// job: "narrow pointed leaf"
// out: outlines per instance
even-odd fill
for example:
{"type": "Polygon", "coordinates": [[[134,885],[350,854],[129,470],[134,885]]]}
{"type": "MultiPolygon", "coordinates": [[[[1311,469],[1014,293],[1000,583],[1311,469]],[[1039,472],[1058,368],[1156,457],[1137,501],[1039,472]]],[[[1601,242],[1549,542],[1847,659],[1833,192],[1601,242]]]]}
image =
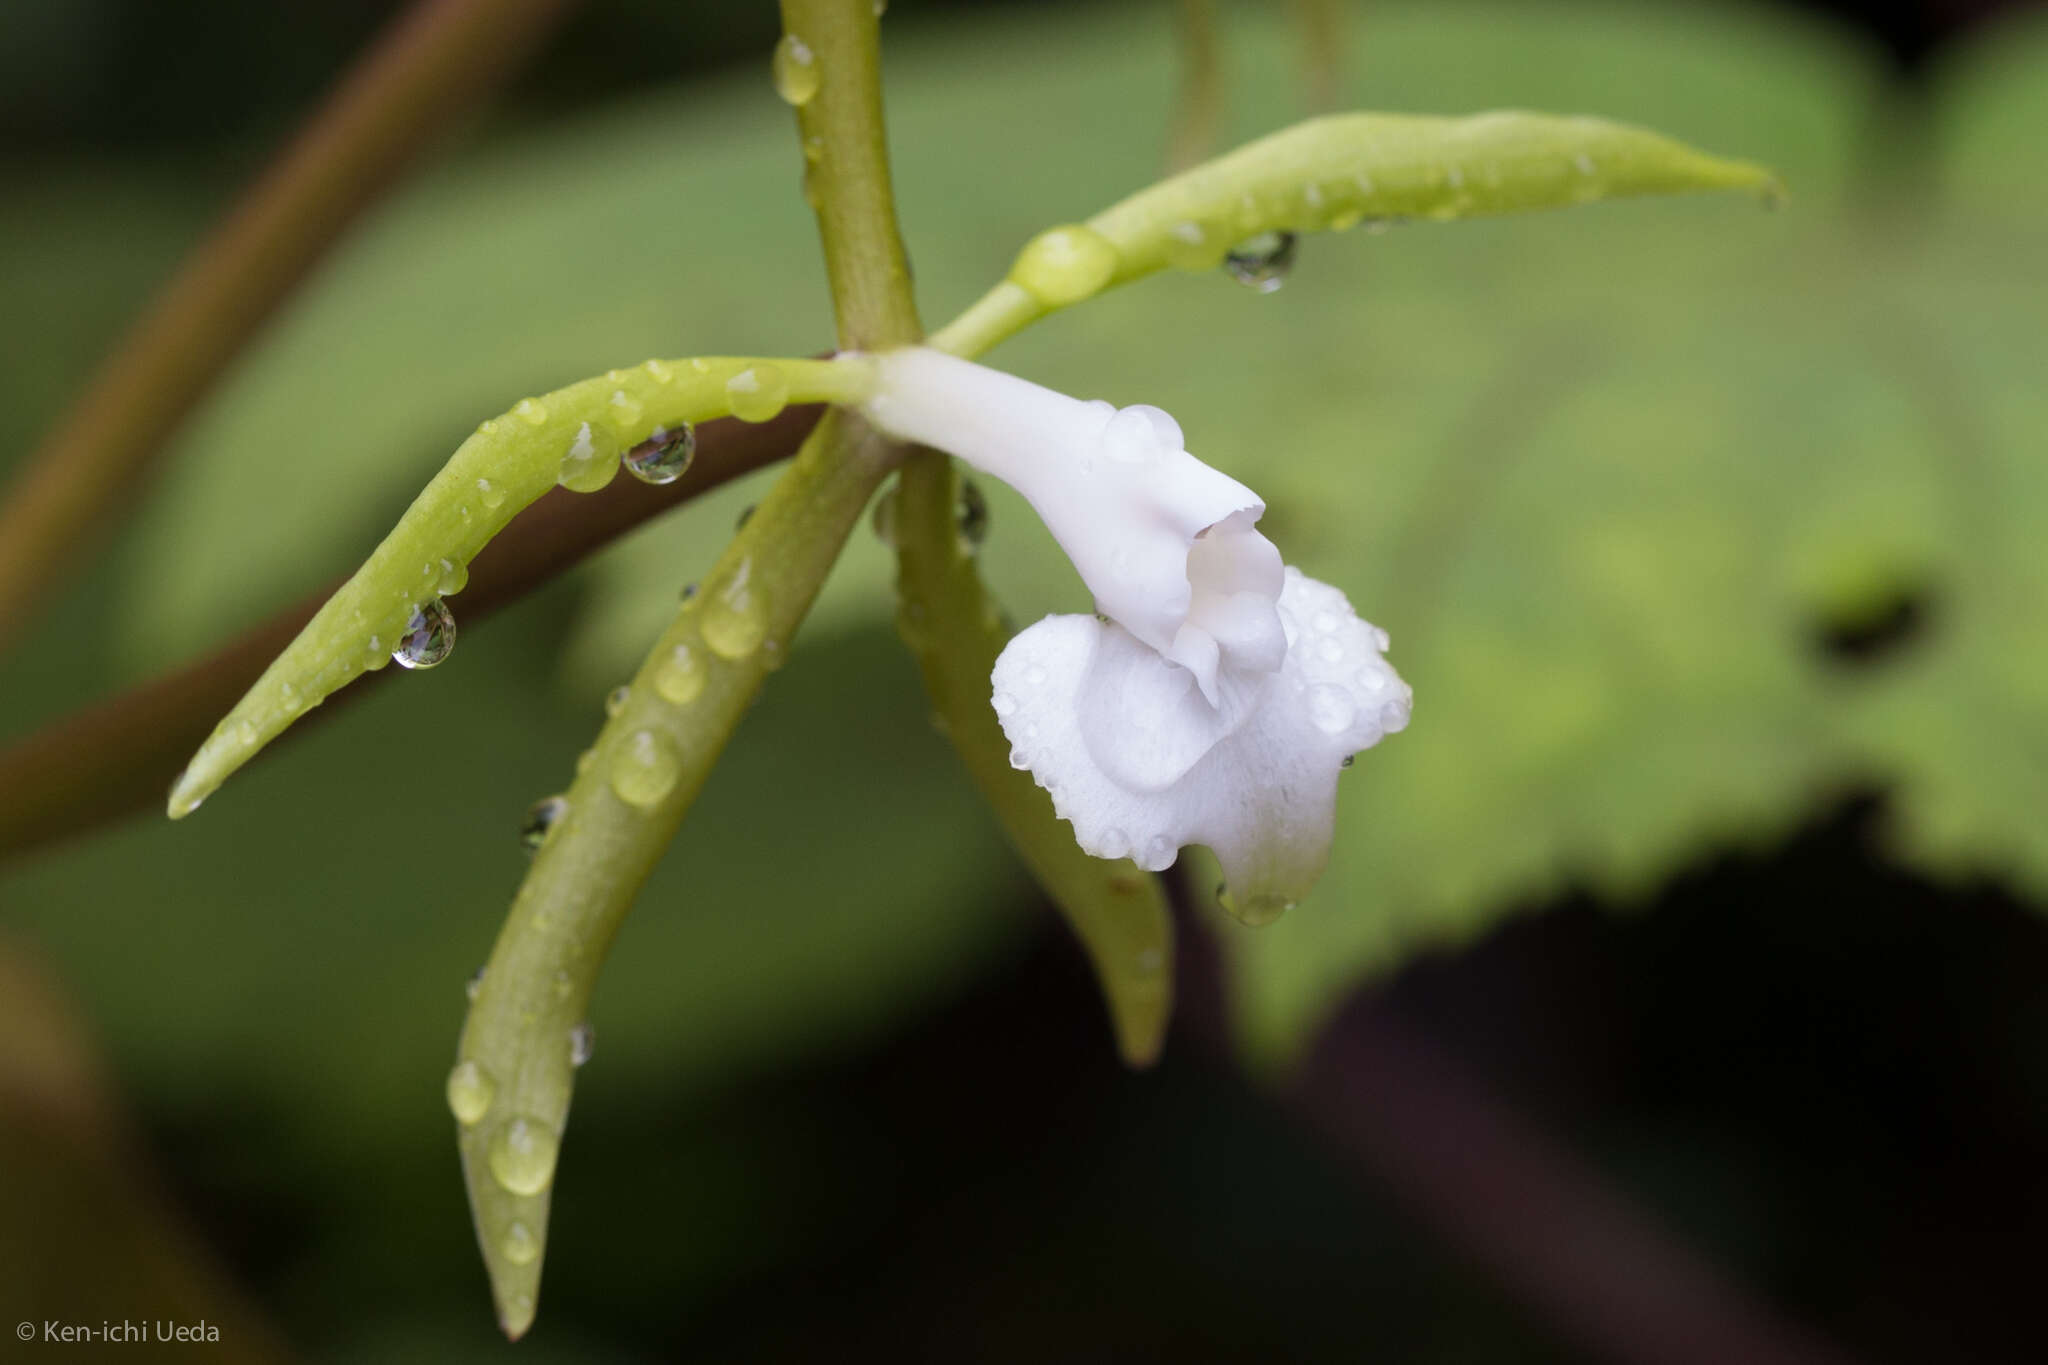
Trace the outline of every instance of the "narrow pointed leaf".
{"type": "Polygon", "coordinates": [[[180,819],[301,715],[362,673],[386,666],[420,610],[435,610],[466,583],[468,562],[521,511],[559,483],[587,489],[601,486],[618,472],[620,456],[658,433],[728,414],[764,421],[790,403],[842,399],[857,394],[864,370],[841,361],[696,358],[615,370],[520,403],[504,415],[485,421],[449,460],[356,574],[338,590],[212,732],[172,789],[168,813],[180,819]]]}

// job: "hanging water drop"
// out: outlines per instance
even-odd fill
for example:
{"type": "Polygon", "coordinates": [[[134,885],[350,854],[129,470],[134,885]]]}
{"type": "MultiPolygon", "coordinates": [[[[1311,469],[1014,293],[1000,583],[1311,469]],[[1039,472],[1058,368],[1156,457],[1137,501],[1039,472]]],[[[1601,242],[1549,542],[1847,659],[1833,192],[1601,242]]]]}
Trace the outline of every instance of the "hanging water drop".
{"type": "Polygon", "coordinates": [[[871,516],[871,528],[878,539],[893,549],[897,547],[898,491],[896,483],[892,481],[876,500],[871,516]]]}
{"type": "Polygon", "coordinates": [[[640,808],[656,806],[674,787],[681,773],[681,758],[672,740],[657,731],[643,729],[635,732],[620,745],[618,754],[612,760],[609,777],[612,790],[622,801],[640,808]]]}
{"type": "Polygon", "coordinates": [[[453,1066],[446,1083],[446,1096],[451,1111],[458,1122],[465,1127],[473,1125],[482,1119],[488,1111],[495,1095],[495,1081],[474,1059],[466,1059],[453,1066]]]}
{"type": "Polygon", "coordinates": [[[694,458],[696,443],[693,426],[686,422],[671,428],[657,428],[650,438],[632,447],[622,458],[627,470],[642,481],[654,485],[664,485],[675,481],[687,471],[694,458]]]}
{"type": "Polygon", "coordinates": [[[437,583],[437,594],[443,597],[454,595],[461,592],[468,585],[469,573],[467,565],[459,559],[444,558],[439,561],[440,567],[437,583]]]}
{"type": "Polygon", "coordinates": [[[559,463],[557,481],[562,486],[579,493],[595,492],[607,486],[618,470],[617,443],[610,431],[587,422],[581,423],[559,463]]]}
{"type": "Polygon", "coordinates": [[[704,604],[699,629],[706,644],[719,656],[734,661],[745,659],[758,649],[766,633],[768,609],[764,591],[752,584],[752,559],[742,560],[721,585],[715,587],[704,604]]]}
{"type": "Polygon", "coordinates": [[[674,706],[687,706],[703,692],[707,679],[707,671],[702,660],[688,643],[677,643],[657,669],[653,682],[656,693],[665,701],[674,706]]]}
{"type": "Polygon", "coordinates": [[[1238,282],[1262,293],[1271,293],[1281,287],[1295,260],[1297,243],[1296,233],[1285,231],[1270,231],[1260,233],[1237,244],[1224,257],[1224,267],[1238,282]]]}
{"type": "Polygon", "coordinates": [[[978,485],[972,479],[962,478],[955,509],[957,527],[962,548],[969,553],[977,551],[987,538],[990,521],[988,504],[978,485]]]}
{"type": "Polygon", "coordinates": [[[772,61],[772,76],[775,89],[782,99],[793,107],[802,107],[816,95],[820,82],[820,74],[814,53],[804,41],[792,32],[784,35],[775,48],[772,61]]]}
{"type": "Polygon", "coordinates": [[[787,404],[789,384],[786,374],[777,366],[766,362],[750,366],[732,376],[725,385],[731,412],[736,418],[752,423],[765,422],[779,414],[787,404]]]}
{"type": "Polygon", "coordinates": [[[572,1066],[581,1067],[589,1061],[594,1051],[594,1027],[586,1020],[574,1026],[569,1032],[569,1053],[572,1066]]]}
{"type": "Polygon", "coordinates": [[[546,842],[552,830],[569,808],[567,798],[555,794],[536,802],[527,811],[521,823],[519,834],[520,845],[529,853],[537,852],[546,842]]]}
{"type": "Polygon", "coordinates": [[[437,597],[428,602],[415,607],[396,649],[392,651],[391,658],[405,668],[418,670],[433,667],[447,658],[455,644],[456,624],[452,613],[443,600],[437,597]]]}
{"type": "Polygon", "coordinates": [[[493,1134],[489,1146],[487,1161],[494,1178],[508,1192],[518,1195],[535,1195],[547,1188],[552,1179],[559,1145],[555,1132],[547,1123],[537,1118],[519,1116],[508,1120],[493,1134]]]}
{"type": "Polygon", "coordinates": [[[508,1228],[500,1248],[506,1260],[516,1266],[524,1266],[532,1263],[540,1255],[540,1242],[524,1223],[515,1220],[508,1228]]]}
{"type": "Polygon", "coordinates": [[[1217,883],[1216,899],[1219,906],[1241,923],[1249,927],[1261,927],[1272,923],[1288,910],[1294,907],[1294,902],[1276,893],[1265,893],[1240,899],[1230,892],[1226,883],[1217,883]]]}

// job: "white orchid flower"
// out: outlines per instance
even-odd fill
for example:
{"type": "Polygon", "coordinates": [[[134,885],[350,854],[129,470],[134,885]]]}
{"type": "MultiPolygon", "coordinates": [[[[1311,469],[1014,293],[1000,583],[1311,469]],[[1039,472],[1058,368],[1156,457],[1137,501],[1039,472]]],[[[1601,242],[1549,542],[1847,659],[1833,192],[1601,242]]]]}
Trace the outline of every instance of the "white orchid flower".
{"type": "Polygon", "coordinates": [[[1103,616],[1049,616],[1014,637],[995,665],[991,700],[1020,768],[1029,768],[1087,853],[1163,870],[1186,844],[1207,844],[1223,864],[1230,908],[1246,919],[1267,920],[1305,895],[1329,860],[1338,773],[1352,756],[1408,723],[1413,694],[1383,658],[1387,636],[1356,616],[1342,592],[1291,569],[1256,526],[1265,505],[1252,491],[1186,453],[1179,424],[1158,408],[1082,401],[930,349],[910,348],[880,355],[866,416],[890,436],[948,451],[1022,492],[1072,559],[1103,616]]]}

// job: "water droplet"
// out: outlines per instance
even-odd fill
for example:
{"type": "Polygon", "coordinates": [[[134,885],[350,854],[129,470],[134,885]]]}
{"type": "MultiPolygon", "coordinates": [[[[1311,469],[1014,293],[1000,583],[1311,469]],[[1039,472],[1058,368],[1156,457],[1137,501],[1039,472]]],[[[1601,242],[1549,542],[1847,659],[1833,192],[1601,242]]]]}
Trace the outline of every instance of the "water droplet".
{"type": "Polygon", "coordinates": [[[547,1188],[551,1181],[558,1153],[558,1139],[551,1126],[537,1118],[521,1116],[509,1119],[494,1133],[489,1145],[487,1160],[493,1176],[503,1188],[516,1195],[535,1195],[547,1188]]]}
{"type": "Polygon", "coordinates": [[[1153,836],[1147,843],[1139,864],[1150,871],[1163,871],[1177,859],[1178,845],[1171,837],[1162,834],[1153,836]]]}
{"type": "Polygon", "coordinates": [[[998,717],[1006,717],[1014,713],[1018,704],[1015,698],[1007,692],[998,691],[993,694],[991,704],[994,711],[998,717]]]}
{"type": "Polygon", "coordinates": [[[1034,663],[1026,666],[1022,673],[1023,682],[1034,687],[1043,685],[1047,680],[1047,672],[1043,666],[1034,663]]]}
{"type": "MultiPolygon", "coordinates": [[[[607,404],[608,421],[614,432],[623,441],[631,440],[641,429],[641,424],[644,417],[644,409],[639,400],[624,390],[619,388],[612,394],[607,404]]],[[[615,376],[621,373],[614,371],[615,376]]]]}
{"type": "Polygon", "coordinates": [[[437,597],[429,602],[415,607],[397,647],[391,654],[392,659],[407,669],[423,669],[433,667],[447,658],[455,644],[456,626],[452,613],[444,601],[437,597]]]}
{"type": "Polygon", "coordinates": [[[487,971],[487,967],[479,965],[465,982],[465,994],[467,999],[474,1001],[482,987],[487,971]]]}
{"type": "Polygon", "coordinates": [[[613,689],[607,696],[605,703],[605,710],[608,717],[616,717],[624,710],[631,696],[630,685],[622,684],[613,689]]]}
{"type": "Polygon", "coordinates": [[[515,1221],[508,1227],[500,1249],[506,1260],[517,1267],[531,1264],[539,1255],[541,1250],[539,1240],[523,1222],[515,1221]]]}
{"type": "Polygon", "coordinates": [[[545,405],[537,400],[529,397],[520,401],[513,410],[514,414],[531,427],[537,427],[547,423],[549,412],[545,405]]]}
{"type": "Polygon", "coordinates": [[[1389,649],[1391,642],[1389,633],[1382,628],[1374,627],[1373,632],[1378,650],[1383,653],[1389,649]]]}
{"type": "Polygon", "coordinates": [[[1333,636],[1326,635],[1319,638],[1316,643],[1316,651],[1319,658],[1326,663],[1336,663],[1341,661],[1345,653],[1342,642],[1333,636]]]}
{"type": "Polygon", "coordinates": [[[1385,674],[1381,668],[1367,668],[1359,671],[1355,680],[1357,685],[1361,690],[1372,692],[1383,690],[1387,682],[1385,674]]]}
{"type": "Polygon", "coordinates": [[[572,1066],[581,1067],[589,1061],[594,1051],[594,1027],[586,1020],[575,1025],[569,1032],[569,1053],[572,1066]]]}
{"type": "Polygon", "coordinates": [[[1590,177],[1596,174],[1597,168],[1593,158],[1588,154],[1582,151],[1574,155],[1574,166],[1581,175],[1590,177]]]}
{"type": "Polygon", "coordinates": [[[502,506],[505,500],[505,495],[502,489],[486,478],[479,478],[476,485],[480,500],[487,509],[494,510],[502,506]]]}
{"type": "Polygon", "coordinates": [[[747,368],[732,376],[725,385],[732,414],[744,421],[755,423],[767,421],[781,412],[787,402],[789,386],[786,374],[777,366],[765,362],[747,368]]]}
{"type": "Polygon", "coordinates": [[[1411,718],[1411,709],[1409,703],[1390,701],[1382,705],[1379,715],[1381,729],[1387,734],[1396,733],[1406,728],[1411,718]]]}
{"type": "Polygon", "coordinates": [[[1337,685],[1325,683],[1310,688],[1305,699],[1309,717],[1318,730],[1331,735],[1341,734],[1350,728],[1356,719],[1356,706],[1349,692],[1337,685]]]}
{"type": "Polygon", "coordinates": [[[760,645],[767,631],[767,604],[764,592],[752,584],[752,562],[751,558],[742,560],[722,584],[715,586],[702,608],[700,631],[705,642],[718,656],[735,661],[748,658],[760,645]]]}
{"type": "Polygon", "coordinates": [[[1311,622],[1312,629],[1318,633],[1327,634],[1335,631],[1341,623],[1336,614],[1328,611],[1317,611],[1313,616],[1311,622]]]}
{"type": "Polygon", "coordinates": [[[1276,893],[1265,893],[1241,899],[1232,894],[1225,883],[1219,883],[1216,889],[1216,898],[1219,905],[1235,919],[1249,927],[1259,927],[1270,924],[1294,906],[1294,902],[1276,893]]]}
{"type": "Polygon", "coordinates": [[[1271,231],[1258,234],[1232,247],[1224,258],[1224,267],[1237,282],[1263,293],[1269,293],[1281,288],[1295,260],[1297,243],[1296,234],[1286,231],[1271,231]]]}
{"type": "Polygon", "coordinates": [[[820,82],[820,75],[814,54],[806,43],[794,33],[784,35],[775,48],[772,63],[772,75],[775,88],[780,97],[793,107],[802,107],[816,95],[820,82]]]}
{"type": "Polygon", "coordinates": [[[1021,771],[1028,770],[1031,766],[1029,756],[1021,746],[1013,747],[1008,756],[1009,763],[1012,768],[1021,771]]]}
{"type": "Polygon", "coordinates": [[[1099,438],[1101,452],[1107,458],[1118,463],[1141,464],[1184,449],[1184,434],[1176,419],[1159,408],[1140,404],[1116,410],[1104,426],[1099,438]]]}
{"type": "Polygon", "coordinates": [[[440,567],[437,584],[438,595],[444,597],[458,594],[468,585],[469,571],[466,564],[457,559],[444,558],[439,561],[440,567]]]}
{"type": "Polygon", "coordinates": [[[553,828],[569,808],[569,802],[562,795],[553,795],[536,802],[526,812],[519,829],[519,840],[522,847],[530,853],[536,852],[543,846],[553,828]]]}
{"type": "Polygon", "coordinates": [[[673,371],[663,362],[656,358],[650,358],[641,365],[642,372],[658,384],[667,385],[673,381],[673,371]]]}
{"type": "Polygon", "coordinates": [[[595,492],[607,485],[618,471],[617,445],[612,433],[583,421],[559,462],[557,482],[562,486],[579,493],[595,492]]]}
{"type": "Polygon", "coordinates": [[[976,551],[985,541],[989,530],[990,516],[986,499],[979,487],[972,479],[963,478],[960,483],[955,511],[957,527],[962,548],[969,553],[976,551]]]}
{"type": "Polygon", "coordinates": [[[681,771],[681,758],[672,740],[657,731],[643,729],[635,732],[624,741],[612,763],[609,783],[615,795],[630,805],[646,808],[656,805],[673,790],[681,771]]]}
{"type": "Polygon", "coordinates": [[[1117,250],[1102,234],[1082,224],[1050,228],[1027,244],[1011,268],[1009,278],[1047,307],[1058,307],[1087,298],[1110,283],[1118,262],[1117,250]]]}
{"type": "Polygon", "coordinates": [[[446,1096],[451,1111],[459,1123],[466,1127],[479,1122],[488,1111],[495,1096],[495,1081],[474,1059],[466,1059],[454,1065],[446,1081],[446,1096]]]}
{"type": "Polygon", "coordinates": [[[557,971],[552,978],[551,984],[553,992],[558,1000],[567,1000],[574,990],[574,984],[573,980],[566,971],[557,971]]]}
{"type": "Polygon", "coordinates": [[[1214,227],[1195,220],[1185,220],[1172,225],[1168,230],[1165,243],[1166,256],[1169,264],[1178,269],[1194,271],[1213,268],[1221,263],[1227,249],[1226,236],[1214,227]]]}
{"type": "Polygon", "coordinates": [[[751,519],[756,509],[756,505],[750,504],[739,513],[735,523],[735,532],[742,531],[751,519]]]}
{"type": "Polygon", "coordinates": [[[892,548],[897,547],[896,526],[898,515],[898,487],[893,481],[879,496],[874,506],[871,517],[872,530],[878,539],[892,548]]]}
{"type": "Polygon", "coordinates": [[[280,686],[279,693],[280,705],[287,714],[295,714],[302,708],[303,703],[294,684],[284,681],[280,686]]]}
{"type": "Polygon", "coordinates": [[[703,692],[707,679],[707,671],[702,661],[688,643],[678,643],[657,669],[653,681],[654,690],[665,701],[674,706],[687,706],[703,692]]]}
{"type": "Polygon", "coordinates": [[[1120,859],[1129,855],[1131,848],[1129,837],[1124,831],[1118,828],[1110,828],[1104,832],[1100,840],[1101,851],[1095,856],[1107,859],[1120,859]]]}
{"type": "Polygon", "coordinates": [[[622,458],[627,471],[644,482],[655,485],[663,485],[673,482],[686,472],[694,459],[696,443],[693,427],[686,422],[672,428],[657,428],[650,438],[632,447],[622,458]]]}
{"type": "Polygon", "coordinates": [[[258,742],[258,729],[252,720],[245,718],[236,725],[236,740],[242,747],[252,747],[258,742]]]}

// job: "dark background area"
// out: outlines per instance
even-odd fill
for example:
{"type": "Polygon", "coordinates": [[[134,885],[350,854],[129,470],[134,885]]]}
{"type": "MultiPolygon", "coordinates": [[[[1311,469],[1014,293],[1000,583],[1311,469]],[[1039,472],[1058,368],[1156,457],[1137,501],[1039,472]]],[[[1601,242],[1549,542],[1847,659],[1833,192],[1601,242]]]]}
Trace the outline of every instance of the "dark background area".
{"type": "MultiPolygon", "coordinates": [[[[1163,1064],[1139,1077],[1115,1065],[1083,962],[1048,912],[1029,951],[962,1001],[868,1054],[785,1072],[683,1109],[597,1092],[579,1103],[538,1340],[577,1323],[659,1360],[1571,1360],[1587,1358],[1574,1328],[1509,1284],[1418,1185],[1420,1168],[1455,1177],[1459,1151],[1490,1139],[1434,1100],[1474,1092],[1518,1120],[1511,1135],[1575,1152],[1578,1171],[1724,1271],[1747,1299],[1872,1362],[2040,1360],[2035,1305],[2048,1194],[2048,923],[1992,886],[1936,886],[1882,857],[1883,791],[1846,796],[1769,856],[1710,857],[1624,917],[1579,897],[1535,908],[1468,951],[1415,964],[1344,1011],[1336,1039],[1400,1063],[1384,1086],[1314,1065],[1275,1099],[1221,1056],[1214,963],[1193,947],[1184,1009],[1163,1064]],[[725,1264],[678,1269],[662,1255],[663,1220],[715,1221],[729,1231],[725,1264]],[[1378,1149],[1319,1117],[1318,1105],[1346,1087],[1386,1108],[1396,1137],[1378,1149]],[[721,1171],[747,1170],[731,1203],[720,1203],[721,1171]]],[[[398,4],[311,0],[302,3],[14,0],[0,128],[12,159],[162,154],[228,183],[250,172],[398,4]]],[[[287,1333],[312,1294],[304,1268],[333,1259],[312,1207],[295,1207],[265,1175],[289,1122],[259,1109],[224,1115],[211,1096],[204,1112],[149,1111],[140,1117],[179,1201],[287,1333]]],[[[695,69],[757,61],[775,34],[772,5],[587,4],[492,117],[517,124],[695,69]]],[[[2002,7],[1993,0],[1815,5],[1888,51],[1905,107],[1943,44],[2002,7]]],[[[1874,626],[1813,622],[1813,645],[1852,671],[1890,668],[1939,624],[1939,604],[1908,597],[1874,626]]],[[[446,1283],[419,1285],[421,1299],[484,1292],[453,1182],[421,1194],[421,1226],[446,1283]]],[[[942,7],[936,0],[893,0],[892,14],[942,7]]]]}

